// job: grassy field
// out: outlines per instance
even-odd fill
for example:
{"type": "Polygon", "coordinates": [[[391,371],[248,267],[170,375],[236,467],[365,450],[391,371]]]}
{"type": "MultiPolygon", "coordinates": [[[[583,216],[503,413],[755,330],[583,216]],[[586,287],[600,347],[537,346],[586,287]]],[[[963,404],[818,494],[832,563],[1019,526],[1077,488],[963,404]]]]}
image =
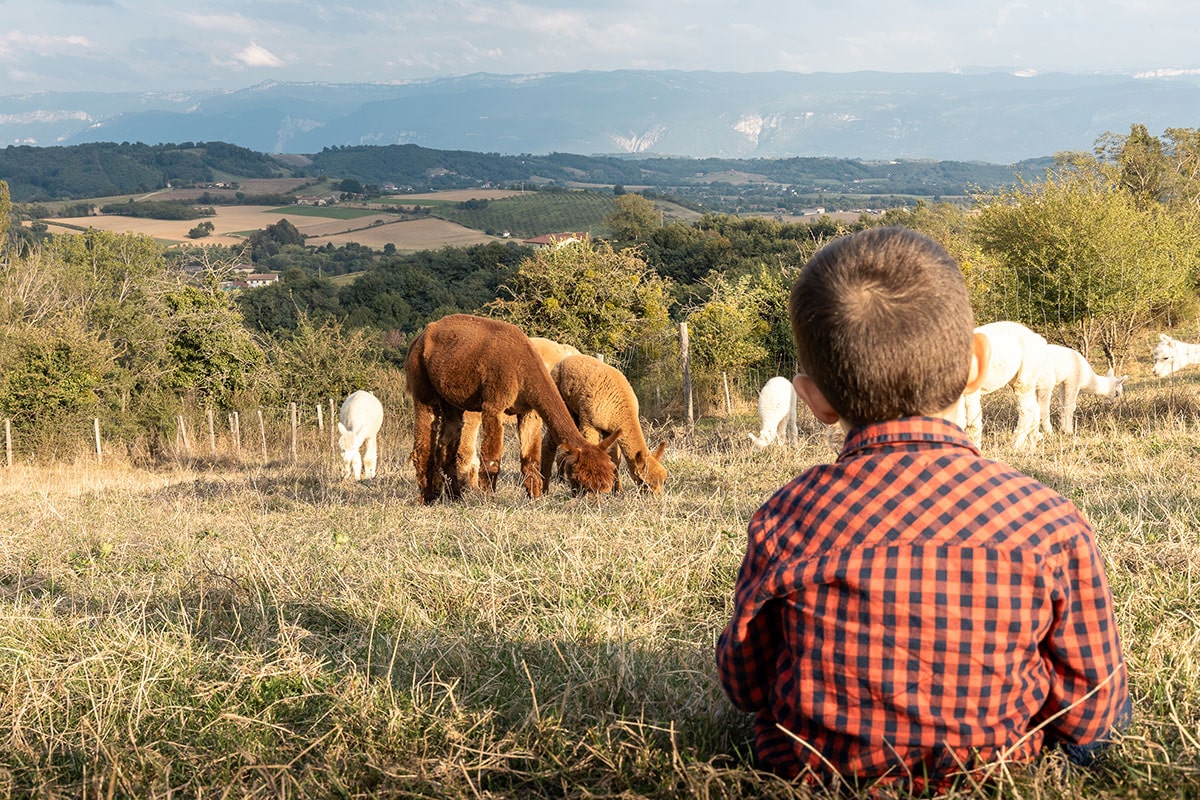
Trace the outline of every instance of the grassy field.
{"type": "MultiPolygon", "coordinates": [[[[746,766],[749,718],[731,708],[716,681],[712,645],[731,612],[731,595],[750,513],[784,481],[834,455],[814,423],[803,419],[800,445],[752,453],[746,433],[758,427],[752,414],[702,420],[694,433],[677,423],[650,429],[651,445],[667,440],[665,495],[572,499],[560,483],[536,503],[526,500],[513,474],[511,441],[497,495],[430,507],[416,506],[403,393],[384,399],[392,413],[382,439],[380,476],[361,485],[341,480],[319,434],[306,437],[294,461],[276,432],[266,459],[254,444],[238,454],[204,444],[170,464],[139,467],[115,457],[0,469],[0,796],[79,797],[787,797],[807,794],[746,766]]],[[[1137,714],[1132,732],[1091,773],[1067,772],[1054,756],[1032,767],[1005,766],[981,787],[965,786],[956,796],[1014,798],[1200,797],[1200,376],[1195,372],[1171,382],[1136,376],[1119,406],[1083,396],[1075,437],[1054,436],[1036,450],[1015,453],[1006,444],[1016,412],[1007,397],[986,404],[985,454],[1013,463],[1072,498],[1095,524],[1116,600],[1137,714]]]]}

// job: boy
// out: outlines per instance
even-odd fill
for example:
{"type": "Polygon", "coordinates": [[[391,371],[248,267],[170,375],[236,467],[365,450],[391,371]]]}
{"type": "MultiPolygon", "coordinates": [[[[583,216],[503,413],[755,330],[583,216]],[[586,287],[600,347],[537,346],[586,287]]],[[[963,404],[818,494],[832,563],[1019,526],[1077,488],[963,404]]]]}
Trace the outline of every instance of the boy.
{"type": "Polygon", "coordinates": [[[748,547],[737,579],[734,616],[716,645],[717,672],[734,705],[755,714],[755,757],[761,766],[788,777],[902,784],[916,790],[948,788],[959,774],[1000,760],[1029,761],[1047,744],[1059,743],[1073,760],[1085,763],[1129,712],[1125,670],[1108,586],[1090,527],[1076,508],[1056,492],[1005,465],[986,460],[953,421],[957,398],[980,384],[988,357],[987,339],[977,335],[960,267],[935,241],[903,228],[878,228],[834,240],[812,257],[791,288],[789,311],[800,372],[793,382],[800,398],[824,424],[839,423],[849,432],[837,462],[811,468],[778,491],[750,519],[748,547]]]}

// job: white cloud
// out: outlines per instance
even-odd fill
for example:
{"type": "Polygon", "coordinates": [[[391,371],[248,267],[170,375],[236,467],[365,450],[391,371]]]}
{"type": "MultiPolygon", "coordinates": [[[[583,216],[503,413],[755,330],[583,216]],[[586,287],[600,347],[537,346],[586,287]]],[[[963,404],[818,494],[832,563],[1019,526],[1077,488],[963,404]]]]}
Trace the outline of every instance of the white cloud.
{"type": "Polygon", "coordinates": [[[285,62],[263,47],[253,42],[234,56],[237,61],[247,67],[284,67],[285,62]]]}

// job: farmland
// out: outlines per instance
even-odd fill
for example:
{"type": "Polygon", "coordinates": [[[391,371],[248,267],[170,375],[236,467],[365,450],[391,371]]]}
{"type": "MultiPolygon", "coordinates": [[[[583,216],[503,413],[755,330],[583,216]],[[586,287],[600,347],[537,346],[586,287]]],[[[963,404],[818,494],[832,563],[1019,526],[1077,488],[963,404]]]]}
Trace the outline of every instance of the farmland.
{"type": "MultiPolygon", "coordinates": [[[[5,688],[0,694],[0,784],[9,795],[155,797],[208,795],[394,797],[808,797],[750,768],[744,757],[750,720],[730,707],[716,680],[711,646],[728,617],[748,516],[774,489],[809,465],[833,458],[818,425],[804,418],[798,446],[754,452],[745,436],[758,425],[745,400],[735,414],[701,419],[694,433],[677,421],[660,421],[647,432],[652,444],[667,441],[665,495],[573,499],[560,483],[536,503],[526,500],[514,475],[511,441],[498,494],[428,507],[414,504],[409,407],[398,382],[381,392],[389,412],[378,479],[346,483],[308,417],[298,457],[289,457],[280,413],[270,413],[262,457],[256,435],[235,452],[227,432],[177,449],[166,463],[139,465],[118,457],[15,465],[0,473],[0,659],[5,688]]],[[[951,797],[1050,798],[1195,797],[1200,791],[1200,633],[1195,620],[1200,596],[1200,483],[1200,381],[1195,373],[1157,382],[1141,363],[1120,405],[1085,396],[1075,437],[1056,435],[1034,451],[1014,451],[1006,445],[1016,413],[1010,397],[993,398],[983,449],[1046,482],[1074,501],[1095,524],[1116,603],[1137,714],[1133,730],[1090,774],[1064,771],[1061,759],[997,770],[979,790],[967,783],[951,797]]]]}

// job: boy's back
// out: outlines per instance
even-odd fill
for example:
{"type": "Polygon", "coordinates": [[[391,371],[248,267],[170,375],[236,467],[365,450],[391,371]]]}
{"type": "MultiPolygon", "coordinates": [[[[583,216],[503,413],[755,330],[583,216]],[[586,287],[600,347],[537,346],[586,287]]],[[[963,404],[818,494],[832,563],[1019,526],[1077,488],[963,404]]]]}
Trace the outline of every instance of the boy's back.
{"type": "Polygon", "coordinates": [[[1071,502],[1012,468],[984,459],[952,418],[956,398],[985,379],[987,340],[977,336],[958,265],[933,240],[903,229],[874,229],[837,240],[813,257],[793,286],[789,309],[801,372],[794,381],[797,393],[820,421],[850,429],[836,463],[814,467],[780,489],[753,517],[735,592],[735,614],[717,644],[718,673],[734,705],[757,714],[755,752],[760,764],[790,777],[802,773],[939,785],[953,773],[999,760],[1029,761],[1047,742],[1088,745],[1103,741],[1125,708],[1127,688],[1111,598],[1091,528],[1071,502]]]}

